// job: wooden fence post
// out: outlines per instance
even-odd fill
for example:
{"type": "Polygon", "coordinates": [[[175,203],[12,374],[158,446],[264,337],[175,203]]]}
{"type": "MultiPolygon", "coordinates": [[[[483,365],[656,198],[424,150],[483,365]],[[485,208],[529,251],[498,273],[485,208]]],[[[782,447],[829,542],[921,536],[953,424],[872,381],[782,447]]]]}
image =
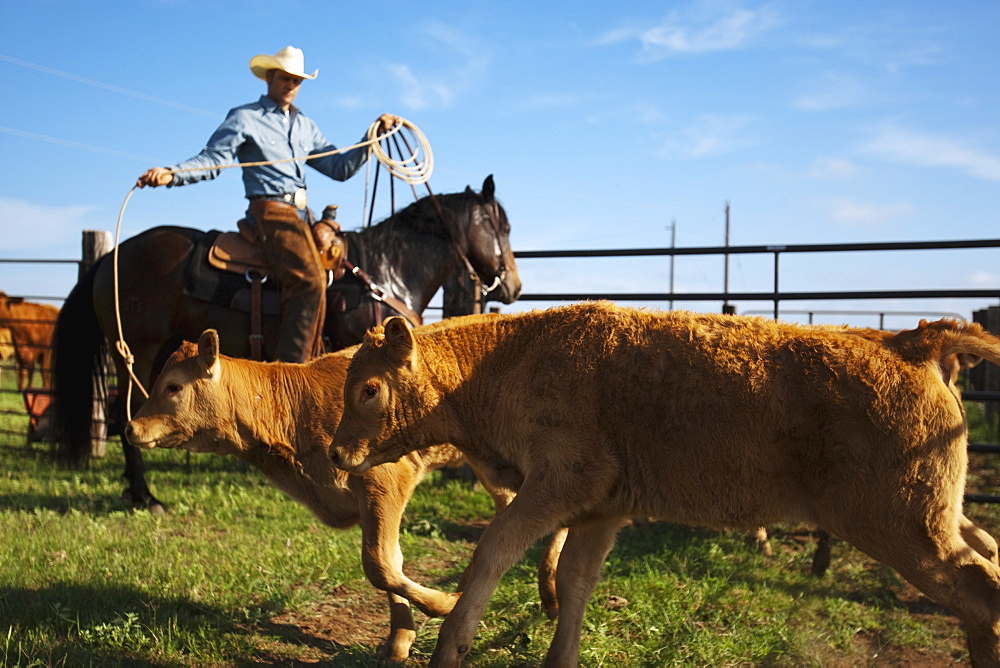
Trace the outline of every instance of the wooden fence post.
{"type": "MultiPolygon", "coordinates": [[[[80,278],[92,266],[106,254],[112,251],[114,246],[114,238],[110,231],[102,230],[84,230],[82,240],[82,258],[79,272],[80,278]]],[[[94,399],[92,410],[92,456],[96,458],[103,458],[106,453],[106,445],[107,431],[105,399],[95,386],[94,399]]],[[[103,383],[107,388],[107,376],[103,383]]]]}

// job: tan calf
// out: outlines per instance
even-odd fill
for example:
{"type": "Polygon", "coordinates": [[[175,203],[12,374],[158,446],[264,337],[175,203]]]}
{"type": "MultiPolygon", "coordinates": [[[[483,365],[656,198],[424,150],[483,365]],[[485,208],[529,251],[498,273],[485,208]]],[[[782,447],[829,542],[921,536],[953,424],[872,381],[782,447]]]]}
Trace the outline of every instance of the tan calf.
{"type": "MultiPolygon", "coordinates": [[[[220,356],[216,331],[206,330],[197,346],[187,343],[171,357],[152,389],[150,396],[126,428],[129,442],[143,448],[182,448],[192,451],[236,456],[261,470],[273,485],[312,511],[324,524],[341,529],[360,523],[362,532],[362,564],[370,583],[388,593],[391,629],[385,650],[392,661],[405,661],[416,634],[408,600],[429,616],[448,615],[459,596],[423,587],[404,575],[398,532],[402,513],[417,484],[434,468],[463,464],[462,454],[451,445],[436,445],[360,476],[350,476],[334,468],[327,453],[330,439],[341,415],[343,384],[352,349],[326,355],[307,364],[263,363],[220,356]]],[[[549,617],[556,617],[555,568],[565,531],[556,533],[539,568],[539,588],[549,617]]],[[[507,506],[521,480],[479,477],[499,508],[507,506]]]]}
{"type": "Polygon", "coordinates": [[[41,388],[51,388],[52,340],[59,311],[55,306],[24,301],[23,297],[12,297],[0,291],[0,328],[9,329],[18,371],[18,389],[23,390],[31,387],[36,366],[38,367],[42,381],[41,388]]]}
{"type": "Polygon", "coordinates": [[[584,608],[622,519],[643,515],[691,525],[749,530],[775,523],[819,526],[895,569],[927,595],[954,610],[965,624],[973,664],[1000,666],[1000,577],[996,541],[964,517],[962,503],[968,458],[964,411],[953,381],[957,355],[975,355],[1000,363],[1000,342],[977,326],[940,321],[894,335],[841,328],[806,327],[746,317],[641,311],[598,302],[491,319],[473,316],[444,332],[412,332],[398,317],[371,331],[353,359],[345,387],[345,411],[330,453],[343,469],[363,474],[429,444],[453,442],[475,466],[513,468],[525,479],[513,501],[486,529],[475,551],[462,597],[442,626],[431,665],[457,666],[470,648],[479,621],[500,577],[534,541],[560,526],[570,526],[556,576],[560,616],[546,665],[576,665],[584,608]]]}

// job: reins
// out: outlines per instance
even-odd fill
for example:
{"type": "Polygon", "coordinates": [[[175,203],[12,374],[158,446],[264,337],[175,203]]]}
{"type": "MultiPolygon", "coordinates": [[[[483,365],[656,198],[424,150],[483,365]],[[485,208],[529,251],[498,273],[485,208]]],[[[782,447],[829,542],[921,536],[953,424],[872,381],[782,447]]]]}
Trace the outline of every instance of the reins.
{"type": "MultiPolygon", "coordinates": [[[[392,173],[410,186],[415,200],[419,199],[415,185],[424,184],[428,195],[451,239],[453,249],[461,261],[468,275],[473,282],[479,282],[482,296],[486,295],[503,282],[506,276],[506,267],[502,252],[498,258],[499,270],[491,285],[487,287],[481,280],[465,253],[458,244],[455,233],[438,199],[428,184],[430,172],[433,166],[433,156],[429,154],[427,165],[421,164],[415,161],[427,139],[414,126],[413,131],[419,141],[415,150],[404,135],[400,134],[390,137],[398,153],[404,155],[399,143],[400,138],[411,156],[401,160],[394,160],[391,155],[392,149],[388,136],[385,143],[389,150],[383,149],[381,143],[373,148],[382,164],[392,163],[398,171],[392,173]]],[[[501,249],[500,239],[501,235],[498,204],[494,200],[489,208],[490,220],[497,242],[497,247],[501,249]]],[[[376,299],[383,300],[372,287],[376,285],[355,272],[369,287],[376,299]]],[[[374,201],[378,180],[378,172],[376,172],[372,196],[374,201]]],[[[371,224],[372,207],[369,211],[367,225],[371,224]]],[[[397,308],[397,310],[407,315],[408,320],[415,322],[407,313],[397,308]]],[[[392,209],[395,210],[394,192],[392,196],[392,209]]],[[[390,180],[390,188],[394,182],[390,180]]],[[[357,268],[351,268],[352,272],[357,268]]]]}
{"type": "Polygon", "coordinates": [[[459,246],[454,234],[450,227],[443,208],[437,198],[428,185],[425,184],[431,201],[443,223],[449,230],[453,248],[463,264],[471,280],[481,284],[480,291],[482,296],[486,295],[492,290],[502,283],[507,274],[500,241],[501,236],[498,203],[494,200],[489,208],[491,226],[496,237],[497,247],[501,249],[498,259],[498,271],[491,285],[487,287],[480,279],[478,273],[471,264],[466,254],[459,246]]]}
{"type": "MultiPolygon", "coordinates": [[[[379,134],[380,121],[376,120],[368,128],[366,140],[353,145],[321,153],[277,160],[227,164],[171,170],[176,173],[268,165],[309,160],[328,156],[367,146],[369,154],[369,169],[372,155],[393,176],[413,186],[428,181],[433,169],[433,153],[425,136],[412,122],[399,117],[397,122],[386,132],[379,134]],[[404,129],[413,134],[416,141],[416,147],[407,158],[395,159],[380,147],[381,142],[400,134],[409,149],[409,143],[401,133],[404,129]]],[[[115,344],[116,352],[123,358],[130,380],[126,394],[126,419],[131,420],[131,396],[133,383],[146,399],[150,395],[134,372],[135,359],[124,338],[120,311],[118,262],[120,233],[126,207],[137,186],[133,185],[124,199],[117,219],[113,257],[113,283],[115,316],[118,338],[115,344]]]]}

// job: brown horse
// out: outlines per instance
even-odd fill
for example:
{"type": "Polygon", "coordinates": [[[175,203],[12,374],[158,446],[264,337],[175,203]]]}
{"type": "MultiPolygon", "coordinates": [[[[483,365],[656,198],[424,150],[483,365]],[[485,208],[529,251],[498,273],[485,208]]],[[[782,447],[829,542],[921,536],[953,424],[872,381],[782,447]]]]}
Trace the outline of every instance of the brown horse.
{"type": "MultiPolygon", "coordinates": [[[[521,285],[509,239],[510,228],[506,214],[495,198],[492,174],[478,193],[467,187],[464,192],[425,197],[374,226],[348,233],[349,261],[371,277],[375,290],[352,274],[332,284],[327,292],[329,307],[324,332],[332,350],[359,343],[365,331],[386,316],[396,314],[381,298],[382,291],[397,298],[419,315],[444,283],[458,272],[471,268],[483,285],[493,287],[491,295],[508,304],[520,296],[521,285]]],[[[216,233],[178,227],[155,227],[121,243],[118,250],[118,301],[123,337],[134,358],[134,374],[149,389],[166,359],[185,340],[196,340],[206,328],[218,330],[222,353],[234,357],[249,357],[249,314],[231,307],[234,290],[247,286],[244,278],[208,268],[199,252],[203,241],[216,233]]],[[[83,465],[90,455],[93,423],[92,404],[104,396],[105,361],[110,347],[121,389],[109,422],[124,425],[127,367],[115,344],[119,337],[115,313],[114,256],[109,253],[83,276],[65,301],[56,326],[54,382],[55,429],[64,457],[72,464],[83,465]]],[[[128,486],[122,497],[157,512],[164,509],[146,485],[141,453],[123,438],[128,486]]],[[[264,356],[272,360],[278,323],[276,314],[263,316],[264,356]]],[[[137,411],[143,397],[133,390],[131,409],[137,411]]]]}

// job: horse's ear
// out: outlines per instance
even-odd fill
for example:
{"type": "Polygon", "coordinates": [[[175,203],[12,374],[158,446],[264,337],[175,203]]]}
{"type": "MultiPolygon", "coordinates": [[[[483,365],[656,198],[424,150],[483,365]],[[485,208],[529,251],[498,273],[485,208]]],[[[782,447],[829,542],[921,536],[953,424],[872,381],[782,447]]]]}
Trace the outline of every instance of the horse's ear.
{"type": "Polygon", "coordinates": [[[217,379],[221,368],[219,357],[219,338],[216,330],[212,329],[206,329],[198,340],[198,354],[199,364],[204,372],[210,377],[217,379]]]}
{"type": "Polygon", "coordinates": [[[411,362],[414,356],[415,348],[415,340],[408,324],[404,318],[397,316],[393,316],[386,319],[383,323],[386,349],[399,364],[407,364],[411,362]]]}
{"type": "Polygon", "coordinates": [[[495,187],[492,173],[485,178],[481,193],[484,199],[488,202],[494,201],[495,187]]]}

